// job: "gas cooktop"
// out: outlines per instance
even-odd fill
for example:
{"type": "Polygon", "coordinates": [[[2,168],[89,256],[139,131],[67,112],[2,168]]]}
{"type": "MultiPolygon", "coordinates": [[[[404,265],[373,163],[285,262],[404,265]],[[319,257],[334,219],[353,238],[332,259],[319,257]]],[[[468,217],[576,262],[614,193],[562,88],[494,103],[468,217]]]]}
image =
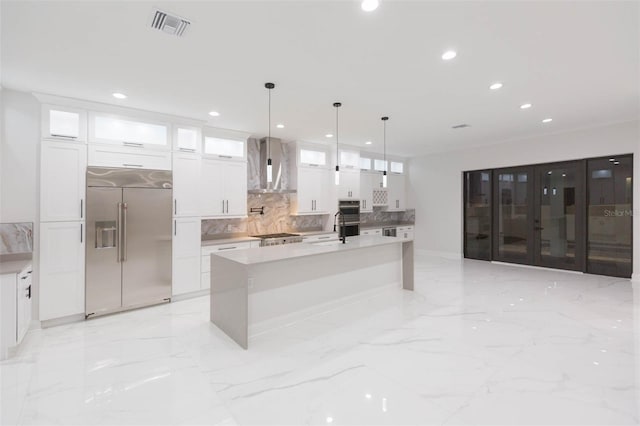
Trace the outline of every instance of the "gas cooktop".
{"type": "Polygon", "coordinates": [[[275,234],[271,234],[253,235],[252,237],[260,238],[262,239],[277,238],[298,237],[299,235],[300,234],[282,233],[273,233],[275,234]]]}

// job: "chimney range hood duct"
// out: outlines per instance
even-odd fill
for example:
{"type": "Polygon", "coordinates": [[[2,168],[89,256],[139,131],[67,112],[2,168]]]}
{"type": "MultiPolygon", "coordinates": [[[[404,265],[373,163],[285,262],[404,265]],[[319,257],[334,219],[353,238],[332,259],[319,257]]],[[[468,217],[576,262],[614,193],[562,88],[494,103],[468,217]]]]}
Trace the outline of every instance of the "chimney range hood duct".
{"type": "Polygon", "coordinates": [[[270,157],[272,161],[272,168],[273,178],[271,183],[267,182],[267,159],[269,158],[268,145],[269,138],[265,137],[259,140],[259,163],[260,189],[250,189],[247,193],[255,194],[278,193],[285,194],[296,193],[296,190],[292,190],[285,188],[288,181],[285,176],[288,172],[286,165],[285,154],[281,140],[276,138],[270,138],[270,157]]]}

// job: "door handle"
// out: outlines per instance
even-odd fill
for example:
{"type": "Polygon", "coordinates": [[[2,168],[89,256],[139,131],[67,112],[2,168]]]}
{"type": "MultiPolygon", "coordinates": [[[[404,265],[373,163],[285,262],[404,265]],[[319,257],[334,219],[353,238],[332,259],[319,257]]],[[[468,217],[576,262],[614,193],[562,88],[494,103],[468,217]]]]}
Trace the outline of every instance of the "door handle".
{"type": "Polygon", "coordinates": [[[116,227],[116,244],[117,248],[116,252],[117,258],[117,263],[121,262],[121,250],[122,244],[121,225],[122,203],[117,203],[116,227]]]}
{"type": "Polygon", "coordinates": [[[122,218],[123,237],[122,240],[122,260],[123,262],[127,260],[127,207],[128,209],[127,203],[122,203],[122,213],[123,211],[122,218]]]}

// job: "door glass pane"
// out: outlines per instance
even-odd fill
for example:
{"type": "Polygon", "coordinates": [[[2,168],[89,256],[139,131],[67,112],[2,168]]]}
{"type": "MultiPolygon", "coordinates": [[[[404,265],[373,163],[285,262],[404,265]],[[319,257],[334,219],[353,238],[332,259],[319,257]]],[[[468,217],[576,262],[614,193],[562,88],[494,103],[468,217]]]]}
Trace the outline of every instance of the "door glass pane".
{"type": "Polygon", "coordinates": [[[489,260],[491,255],[490,251],[491,221],[491,184],[489,171],[465,172],[464,190],[465,194],[465,257],[470,258],[489,260]]]}
{"type": "Polygon", "coordinates": [[[497,172],[497,197],[498,213],[497,224],[498,228],[497,249],[498,257],[515,260],[526,260],[529,255],[528,249],[529,243],[529,229],[528,222],[529,198],[528,189],[529,173],[524,169],[523,171],[511,171],[497,172]]]}
{"type": "Polygon", "coordinates": [[[588,160],[588,185],[589,189],[587,267],[587,272],[624,277],[631,277],[632,253],[632,156],[588,160]]]}
{"type": "Polygon", "coordinates": [[[549,266],[574,265],[576,261],[576,188],[578,180],[576,166],[569,166],[559,167],[550,165],[538,167],[538,171],[540,178],[540,187],[536,189],[541,191],[539,211],[539,216],[536,220],[535,228],[538,232],[540,256],[541,263],[549,266]]]}

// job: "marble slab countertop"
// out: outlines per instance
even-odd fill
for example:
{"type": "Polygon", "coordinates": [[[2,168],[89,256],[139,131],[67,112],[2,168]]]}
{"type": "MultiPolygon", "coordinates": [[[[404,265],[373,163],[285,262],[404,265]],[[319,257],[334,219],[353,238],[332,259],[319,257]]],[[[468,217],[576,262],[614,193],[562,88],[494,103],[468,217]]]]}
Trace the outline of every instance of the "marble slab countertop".
{"type": "Polygon", "coordinates": [[[29,254],[18,254],[0,255],[0,274],[12,274],[21,272],[27,268],[31,268],[32,264],[32,256],[29,252],[29,254]]]}
{"type": "Polygon", "coordinates": [[[258,248],[243,249],[213,254],[245,265],[251,265],[270,262],[275,262],[287,259],[353,250],[390,244],[403,243],[408,241],[395,237],[371,236],[354,236],[352,237],[347,237],[347,243],[343,244],[339,241],[328,241],[316,243],[304,244],[288,244],[258,248]]]}

